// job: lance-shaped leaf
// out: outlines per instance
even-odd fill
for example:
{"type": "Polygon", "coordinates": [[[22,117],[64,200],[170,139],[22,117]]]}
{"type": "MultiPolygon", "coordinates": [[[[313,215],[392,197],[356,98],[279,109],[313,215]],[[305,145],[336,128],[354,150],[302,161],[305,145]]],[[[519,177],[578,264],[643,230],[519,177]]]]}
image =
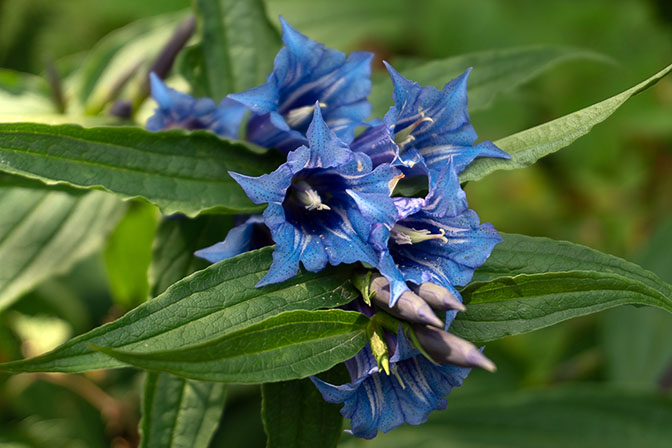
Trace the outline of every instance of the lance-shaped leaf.
{"type": "Polygon", "coordinates": [[[451,332],[471,341],[483,342],[535,330],[572,318],[627,304],[646,305],[656,307],[672,312],[672,298],[661,291],[645,284],[619,275],[592,271],[571,271],[539,274],[523,274],[511,277],[501,277],[489,282],[476,282],[469,285],[461,292],[467,311],[459,314],[451,326],[451,332]]]}
{"type": "Polygon", "coordinates": [[[69,104],[75,111],[91,115],[101,112],[105,105],[119,95],[126,84],[132,84],[134,88],[145,82],[148,69],[166,42],[170,39],[179,23],[188,16],[189,10],[176,13],[171,13],[140,20],[112,32],[99,42],[82,63],[66,80],[66,91],[75,99],[69,104]]]}
{"type": "Polygon", "coordinates": [[[198,52],[201,64],[200,68],[205,95],[219,101],[229,93],[243,91],[263,83],[273,68],[273,59],[281,45],[278,33],[267,19],[263,0],[196,0],[195,6],[202,23],[202,42],[196,47],[189,49],[190,52],[198,52]]]}
{"type": "MultiPolygon", "coordinates": [[[[402,74],[408,79],[416,82],[423,86],[430,85],[440,89],[447,83],[461,74],[469,67],[474,67],[468,82],[469,110],[473,111],[487,107],[496,95],[520,86],[532,80],[550,68],[564,61],[584,59],[600,61],[606,61],[605,57],[593,52],[576,48],[555,46],[527,46],[465,54],[444,59],[414,64],[407,69],[401,68],[402,74]]],[[[374,116],[383,116],[392,104],[392,84],[388,75],[375,77],[370,99],[374,116]]],[[[408,65],[401,61],[400,66],[408,65]]],[[[396,67],[394,60],[392,65],[396,67]]]]}
{"type": "Polygon", "coordinates": [[[99,347],[97,349],[130,365],[153,371],[162,371],[193,379],[231,383],[260,383],[282,381],[304,378],[324,371],[354,356],[367,343],[366,328],[369,320],[361,313],[334,309],[318,311],[290,311],[269,318],[259,323],[195,346],[173,349],[184,345],[179,342],[165,350],[144,351],[122,350],[99,347]]]}
{"type": "MultiPolygon", "coordinates": [[[[216,431],[226,402],[226,388],[223,384],[184,379],[170,374],[150,372],[147,376],[143,392],[142,418],[139,427],[141,435],[140,448],[174,446],[187,447],[206,446],[216,431]]],[[[208,215],[192,219],[173,217],[162,220],[157,231],[150,268],[150,286],[154,296],[160,294],[172,284],[201,267],[207,266],[206,262],[192,255],[195,250],[214,244],[231,224],[231,218],[226,216],[208,215]]]]}
{"type": "MultiPolygon", "coordinates": [[[[310,448],[318,446],[326,448],[336,447],[341,436],[343,419],[339,412],[339,405],[326,402],[313,383],[308,379],[266,384],[262,385],[262,416],[267,437],[267,448],[310,448]]],[[[343,381],[348,382],[347,376],[343,381]]]]}
{"type": "Polygon", "coordinates": [[[573,113],[546,123],[499,140],[494,143],[512,156],[507,160],[501,159],[483,158],[475,160],[459,177],[462,182],[477,180],[496,170],[509,170],[529,166],[541,158],[567,146],[580,137],[588,133],[592,127],[606,119],[630,98],[655,84],[672,70],[672,65],[669,66],[637,85],[615,96],[573,113]]]}
{"type": "Polygon", "coordinates": [[[302,273],[288,281],[259,288],[254,286],[266,273],[271,264],[273,248],[265,248],[222,261],[179,281],[158,297],[141,305],[115,321],[72,339],[53,351],[32,359],[0,364],[0,371],[10,372],[39,371],[78,372],[94,369],[122,367],[122,363],[92,349],[92,345],[147,352],[197,344],[210,339],[231,333],[259,322],[271,316],[290,310],[310,310],[335,307],[347,303],[359,295],[349,282],[351,267],[347,266],[328,269],[318,274],[302,273]]]}
{"type": "MultiPolygon", "coordinates": [[[[667,448],[672,437],[672,398],[659,393],[649,393],[590,385],[576,385],[555,388],[484,394],[452,397],[446,410],[431,415],[428,422],[419,427],[405,426],[386,434],[380,434],[365,446],[373,448],[443,448],[447,446],[454,448],[510,447],[523,448],[591,448],[596,447],[627,448],[632,447],[667,448]]],[[[352,439],[347,443],[342,444],[343,448],[358,447],[357,440],[352,439]]]]}
{"type": "Polygon", "coordinates": [[[213,211],[232,213],[259,211],[259,206],[254,205],[228,174],[228,170],[253,175],[259,175],[273,170],[280,162],[271,154],[262,155],[249,152],[244,146],[231,141],[223,140],[207,132],[176,131],[155,133],[136,128],[84,128],[69,125],[55,126],[26,123],[11,124],[0,124],[0,170],[41,180],[47,183],[63,183],[78,187],[101,189],[112,192],[124,198],[143,198],[158,206],[164,214],[183,213],[192,217],[202,211],[213,211]]]}
{"type": "Polygon", "coordinates": [[[513,276],[519,274],[530,274],[574,271],[583,270],[614,274],[648,286],[657,290],[667,297],[672,297],[672,287],[661,279],[655,274],[635,264],[618,257],[611,255],[571,242],[554,240],[548,238],[502,233],[503,241],[496,246],[486,263],[476,270],[473,280],[482,282],[492,280],[499,277],[513,276]]]}
{"type": "Polygon", "coordinates": [[[0,311],[11,305],[15,300],[41,282],[53,276],[67,272],[77,261],[92,253],[104,243],[106,237],[123,215],[126,206],[113,196],[100,192],[69,194],[62,191],[51,191],[40,188],[18,187],[2,183],[0,187],[0,277],[0,311]]]}
{"type": "Polygon", "coordinates": [[[145,385],[142,409],[143,413],[139,428],[142,435],[140,448],[187,447],[196,447],[207,446],[217,427],[223,411],[223,407],[226,397],[226,388],[224,384],[188,380],[168,374],[149,373],[145,385]]]}

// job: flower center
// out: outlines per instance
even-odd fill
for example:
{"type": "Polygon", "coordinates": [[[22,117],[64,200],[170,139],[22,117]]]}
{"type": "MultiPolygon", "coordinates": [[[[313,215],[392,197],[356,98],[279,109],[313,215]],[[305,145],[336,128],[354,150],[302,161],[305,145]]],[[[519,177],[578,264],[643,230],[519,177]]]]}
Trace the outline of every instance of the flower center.
{"type": "Polygon", "coordinates": [[[391,237],[398,245],[407,245],[414,244],[433,239],[437,239],[444,243],[448,242],[443,229],[440,229],[438,234],[432,234],[428,229],[413,229],[399,224],[395,224],[391,231],[391,237]]]}
{"type": "MultiPolygon", "coordinates": [[[[300,126],[305,123],[308,118],[312,117],[315,107],[314,103],[313,105],[305,106],[292,109],[287,112],[284,116],[286,122],[291,128],[295,128],[300,126]]],[[[319,104],[322,109],[327,107],[327,103],[320,102],[319,104]]]]}
{"type": "Polygon", "coordinates": [[[323,203],[319,193],[315,190],[306,181],[302,180],[293,184],[293,191],[296,198],[307,210],[330,210],[331,208],[327,205],[323,203]]]}
{"type": "Polygon", "coordinates": [[[420,118],[408,126],[401,130],[395,133],[394,137],[395,139],[395,143],[401,148],[402,148],[414,140],[416,139],[411,133],[416,129],[422,124],[426,122],[433,123],[434,121],[431,117],[425,116],[425,112],[419,109],[420,118]]]}

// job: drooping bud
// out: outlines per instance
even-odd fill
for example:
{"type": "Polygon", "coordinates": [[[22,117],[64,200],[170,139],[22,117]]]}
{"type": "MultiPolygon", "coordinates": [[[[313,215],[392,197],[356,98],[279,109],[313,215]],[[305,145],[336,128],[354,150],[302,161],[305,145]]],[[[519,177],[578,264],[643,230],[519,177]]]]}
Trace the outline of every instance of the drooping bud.
{"type": "Polygon", "coordinates": [[[490,372],[496,371],[496,367],[494,363],[482,354],[480,350],[470,342],[442,330],[428,326],[422,325],[414,325],[413,328],[419,342],[432,359],[440,363],[447,363],[470,368],[474,367],[481,368],[490,372]]]}
{"type": "Polygon", "coordinates": [[[452,291],[442,286],[430,282],[426,282],[419,285],[412,285],[411,288],[415,293],[423,299],[434,309],[440,311],[456,310],[459,311],[466,311],[466,308],[452,291]]]}
{"type": "Polygon", "coordinates": [[[389,283],[383,276],[374,276],[371,282],[370,288],[373,293],[372,302],[394,316],[398,317],[409,322],[434,326],[442,329],[444,324],[436,315],[425,301],[411,291],[407,291],[401,295],[394,307],[389,307],[390,297],[389,283]]]}

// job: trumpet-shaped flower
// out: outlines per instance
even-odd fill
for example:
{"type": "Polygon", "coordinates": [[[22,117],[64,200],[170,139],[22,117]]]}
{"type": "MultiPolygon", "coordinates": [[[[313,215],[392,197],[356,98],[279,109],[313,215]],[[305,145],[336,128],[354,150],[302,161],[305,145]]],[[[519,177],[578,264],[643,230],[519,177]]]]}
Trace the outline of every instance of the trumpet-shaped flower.
{"type": "Polygon", "coordinates": [[[440,173],[430,179],[430,191],[426,198],[394,198],[397,214],[394,220],[385,222],[381,220],[374,227],[371,234],[371,242],[378,250],[381,258],[376,265],[381,273],[389,280],[391,293],[390,306],[394,305],[402,293],[408,290],[407,281],[417,285],[429,282],[442,286],[462,300],[455,286],[462,286],[471,281],[475,269],[483,264],[501,238],[490,223],[480,224],[478,215],[468,207],[465,195],[460,186],[452,157],[448,157],[448,163],[440,173]]]}
{"type": "Polygon", "coordinates": [[[321,115],[319,105],[315,105],[313,121],[307,131],[309,146],[303,146],[289,153],[286,162],[273,172],[256,178],[234,173],[230,173],[254,203],[268,203],[263,215],[276,246],[271,268],[257,286],[283,281],[295,275],[301,262],[310,272],[317,272],[329,264],[334,265],[359,261],[375,265],[378,259],[374,249],[368,242],[372,221],[361,212],[358,202],[373,214],[395,213],[394,203],[390,197],[391,190],[399,176],[399,172],[388,165],[382,165],[372,171],[371,160],[364,154],[354,152],[330,130],[321,115]],[[352,195],[357,195],[358,201],[353,200],[352,195]]]}
{"type": "Polygon", "coordinates": [[[159,77],[151,72],[150,77],[152,98],[156,101],[158,105],[153,116],[148,119],[146,126],[148,130],[155,131],[178,128],[191,130],[208,129],[223,137],[236,138],[238,134],[238,129],[246,111],[244,106],[230,99],[224,98],[218,106],[210,98],[202,98],[196,99],[189,95],[167,87],[159,77]]]}
{"type": "Polygon", "coordinates": [[[425,174],[420,170],[414,165],[423,160],[430,173],[430,177],[438,174],[447,163],[449,158],[453,159],[454,167],[458,174],[477,157],[486,157],[509,158],[509,155],[488,141],[475,144],[477,137],[467,111],[467,81],[470,70],[446,84],[442,91],[430,86],[424,87],[403,77],[396,70],[386,63],[387,68],[393,81],[395,105],[386,113],[382,124],[369,128],[352,143],[352,150],[366,152],[375,164],[388,162],[405,167],[403,171],[406,175],[425,174]]]}
{"type": "Polygon", "coordinates": [[[344,403],[340,413],[351,421],[351,431],[357,438],[373,439],[379,431],[387,432],[405,423],[416,425],[424,423],[432,411],[443,409],[447,406],[446,397],[454,387],[460,386],[471,369],[449,364],[434,364],[411,347],[401,331],[397,335],[386,338],[393,354],[389,359],[391,375],[381,371],[368,345],[346,363],[351,379],[351,383],[337,386],[326,382],[316,377],[311,378],[325,400],[331,403],[344,403]]]}
{"type": "Polygon", "coordinates": [[[354,52],[347,59],[344,54],[309,39],[294,29],[281,17],[284,47],[275,58],[273,73],[269,75],[265,84],[247,91],[228,95],[254,112],[247,125],[247,139],[263,147],[272,147],[288,152],[307,143],[306,134],[316,103],[320,105],[324,119],[339,138],[347,143],[352,141],[355,127],[361,124],[371,111],[367,98],[371,84],[369,77],[372,54],[367,52],[354,52]]]}

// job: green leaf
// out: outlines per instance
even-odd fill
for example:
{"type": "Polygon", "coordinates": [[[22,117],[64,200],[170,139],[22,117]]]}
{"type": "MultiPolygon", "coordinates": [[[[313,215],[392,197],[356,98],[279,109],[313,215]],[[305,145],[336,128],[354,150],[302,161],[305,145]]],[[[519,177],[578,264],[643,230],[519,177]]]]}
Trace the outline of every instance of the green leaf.
{"type": "Polygon", "coordinates": [[[613,97],[573,113],[533,128],[515,134],[495,142],[496,145],[511,155],[511,160],[487,158],[481,158],[474,161],[459,177],[462,182],[477,180],[496,170],[509,170],[529,166],[541,158],[567,146],[580,137],[588,133],[592,127],[606,119],[630,98],[655,84],[672,70],[672,64],[641,83],[613,97]]]}
{"type": "Polygon", "coordinates": [[[146,203],[135,202],[131,204],[127,213],[112,234],[109,240],[104,254],[106,269],[111,291],[115,302],[125,309],[130,309],[145,301],[149,293],[149,286],[147,278],[147,272],[151,259],[152,245],[157,226],[157,213],[156,208],[146,203]]]}
{"type": "Polygon", "coordinates": [[[50,277],[67,272],[74,264],[100,247],[123,214],[125,207],[116,197],[101,192],[73,195],[64,192],[9,186],[0,184],[0,232],[0,311],[8,307],[23,294],[50,277]]]}
{"type": "Polygon", "coordinates": [[[229,93],[243,91],[261,84],[272,70],[274,57],[281,45],[278,34],[266,17],[264,2],[260,0],[196,0],[195,5],[202,24],[202,39],[200,47],[202,67],[200,68],[207,82],[206,93],[217,102],[229,93]]]}
{"type": "Polygon", "coordinates": [[[577,271],[583,270],[614,274],[645,285],[657,290],[662,294],[668,297],[672,297],[672,287],[653,273],[635,264],[615,256],[606,254],[579,244],[539,237],[502,233],[503,241],[495,248],[485,264],[476,270],[473,280],[479,282],[489,281],[501,277],[513,276],[519,274],[530,274],[577,271]]]}
{"type": "Polygon", "coordinates": [[[633,304],[653,306],[672,312],[672,298],[643,283],[614,274],[590,271],[571,271],[528,275],[524,274],[511,277],[500,277],[491,281],[470,283],[462,292],[464,302],[467,306],[467,311],[459,314],[451,326],[451,332],[469,340],[483,342],[521,333],[525,333],[576,317],[627,304],[633,304]]]}
{"type": "MultiPolygon", "coordinates": [[[[487,107],[497,94],[513,89],[532,80],[550,68],[564,61],[583,59],[605,61],[605,57],[590,51],[568,47],[550,46],[527,46],[465,54],[445,59],[416,64],[411,68],[401,70],[402,74],[408,79],[416,82],[423,86],[432,86],[442,89],[446,83],[463,73],[468,67],[473,67],[473,71],[470,75],[468,84],[469,110],[473,111],[487,107]]],[[[373,110],[373,116],[382,117],[393,104],[392,83],[387,74],[375,78],[370,99],[373,110]]]]}
{"type": "MultiPolygon", "coordinates": [[[[223,384],[190,380],[164,373],[148,373],[143,392],[143,414],[139,429],[142,435],[140,448],[173,446],[188,447],[207,446],[218,427],[226,400],[226,388],[223,384]]],[[[152,254],[152,262],[150,266],[150,282],[153,295],[159,295],[172,284],[201,267],[206,267],[208,263],[193,256],[193,251],[207,246],[221,239],[225,229],[231,226],[231,217],[211,215],[199,217],[193,220],[173,217],[163,219],[159,225],[152,254]]]]}
{"type": "Polygon", "coordinates": [[[94,128],[86,129],[76,126],[54,126],[26,123],[0,124],[0,170],[41,180],[47,183],[63,183],[83,188],[104,189],[126,198],[141,197],[158,206],[164,214],[182,213],[192,216],[204,211],[214,211],[228,213],[259,212],[260,207],[252,203],[229,175],[228,170],[251,175],[258,175],[271,171],[279,165],[279,158],[270,153],[265,155],[253,154],[242,145],[228,140],[223,140],[208,132],[175,131],[155,133],[136,128],[94,128]]]}
{"type": "MultiPolygon", "coordinates": [[[[655,308],[643,308],[623,307],[603,313],[601,324],[601,335],[604,352],[607,376],[610,381],[624,386],[657,389],[666,372],[672,363],[672,315],[655,308]]],[[[642,265],[657,273],[666,281],[672,281],[672,266],[670,262],[669,249],[672,243],[672,216],[669,217],[661,224],[636,258],[642,265]]]]}
{"type": "Polygon", "coordinates": [[[139,20],[111,33],[98,43],[78,69],[66,81],[67,93],[76,100],[71,102],[76,111],[90,115],[99,113],[112,100],[119,94],[120,82],[131,76],[130,84],[144,83],[148,69],[164,45],[169,40],[179,23],[187,17],[188,11],[182,11],[139,20]]]}
{"type": "Polygon", "coordinates": [[[186,276],[209,265],[207,261],[193,256],[194,251],[208,247],[224,239],[226,232],[234,222],[230,216],[214,215],[205,215],[192,219],[172,217],[165,218],[160,222],[154,242],[152,257],[148,275],[153,297],[162,293],[171,285],[186,276]]]}
{"type": "Polygon", "coordinates": [[[186,346],[179,340],[163,349],[146,351],[146,347],[138,351],[112,349],[105,347],[96,347],[101,351],[127,364],[153,371],[163,371],[188,378],[209,381],[248,384],[281,381],[303,378],[322,372],[354,356],[367,343],[366,330],[368,318],[361,313],[332,309],[319,311],[289,311],[269,318],[256,324],[197,345],[186,346]]]}
{"type": "Polygon", "coordinates": [[[32,359],[0,364],[0,372],[40,371],[79,372],[94,369],[122,367],[122,363],[91,349],[92,345],[147,352],[179,346],[189,346],[245,328],[269,317],[290,310],[309,310],[334,307],[348,303],[359,295],[349,282],[351,267],[345,266],[329,269],[317,274],[302,272],[286,282],[255,288],[255,284],[265,275],[272,262],[272,248],[265,248],[219,262],[176,283],[158,297],[139,306],[117,320],[73,339],[51,352],[32,359]]]}
{"type": "Polygon", "coordinates": [[[220,383],[212,383],[188,380],[167,374],[148,373],[145,384],[140,427],[141,439],[140,448],[184,447],[182,448],[207,447],[216,430],[223,411],[226,398],[226,386],[220,383]]]}
{"type": "MultiPolygon", "coordinates": [[[[651,393],[641,393],[612,388],[580,385],[559,387],[548,390],[533,390],[474,396],[451,397],[447,410],[433,413],[427,422],[420,427],[403,426],[387,434],[381,434],[363,446],[374,448],[414,448],[420,446],[424,448],[483,448],[516,448],[589,448],[596,447],[625,448],[633,447],[666,448],[672,438],[672,428],[669,424],[672,418],[672,399],[668,396],[651,393]]],[[[342,447],[356,447],[358,440],[352,439],[342,447]]]]}
{"type": "Polygon", "coordinates": [[[325,448],[336,447],[341,436],[342,432],[343,419],[339,411],[340,405],[327,403],[310,379],[305,379],[285,382],[262,384],[262,416],[268,439],[267,448],[310,448],[319,446],[325,448]]]}

